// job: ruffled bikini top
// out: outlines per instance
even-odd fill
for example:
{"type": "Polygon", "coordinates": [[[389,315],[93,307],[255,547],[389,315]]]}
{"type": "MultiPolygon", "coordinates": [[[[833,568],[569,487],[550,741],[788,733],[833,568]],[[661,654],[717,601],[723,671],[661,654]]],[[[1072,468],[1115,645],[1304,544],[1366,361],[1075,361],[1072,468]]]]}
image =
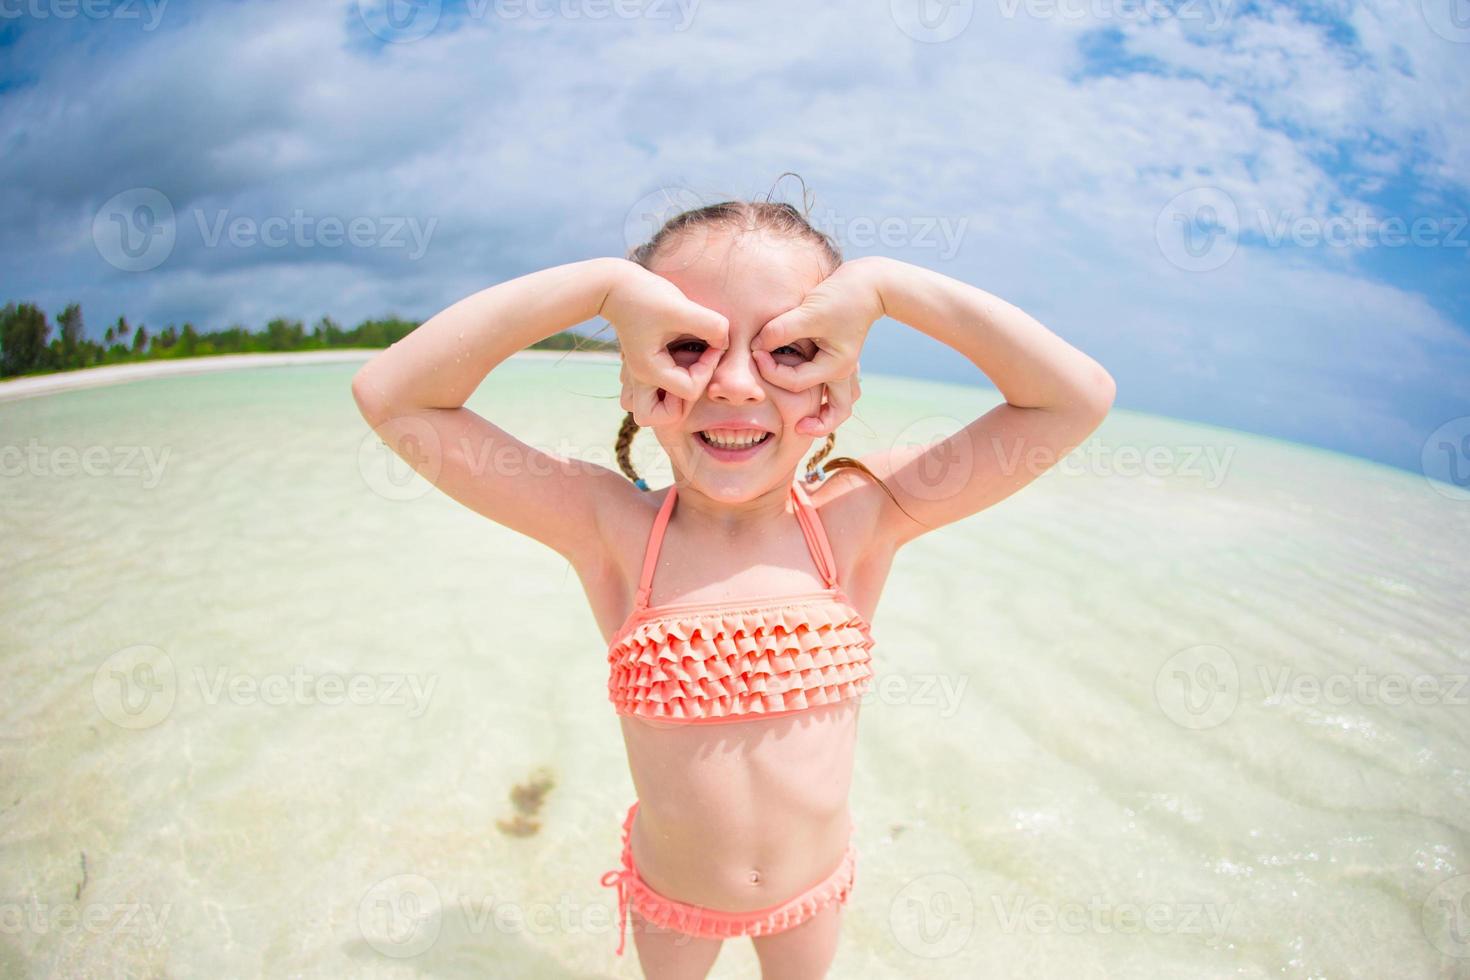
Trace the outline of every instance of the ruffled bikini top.
{"type": "Polygon", "coordinates": [[[826,591],[698,603],[672,603],[649,607],[652,579],[662,540],[676,499],[677,486],[670,486],[650,533],[633,610],[608,645],[609,698],[618,714],[667,722],[702,723],[751,720],[832,704],[867,693],[871,686],[871,626],[852,605],[838,583],[832,550],[815,506],[797,481],[790,488],[802,534],[827,587],[826,591]]]}

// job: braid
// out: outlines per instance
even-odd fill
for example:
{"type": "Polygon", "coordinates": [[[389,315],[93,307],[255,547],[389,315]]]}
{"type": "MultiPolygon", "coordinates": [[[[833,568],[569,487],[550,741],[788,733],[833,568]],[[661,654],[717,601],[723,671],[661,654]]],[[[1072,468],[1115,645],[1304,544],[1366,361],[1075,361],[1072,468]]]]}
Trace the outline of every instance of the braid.
{"type": "Polygon", "coordinates": [[[616,458],[623,473],[642,490],[649,490],[648,485],[637,473],[632,463],[630,449],[633,438],[640,427],[635,421],[633,413],[629,410],[621,424],[615,445],[616,458]]]}
{"type": "Polygon", "coordinates": [[[821,463],[833,450],[835,446],[835,432],[828,435],[823,445],[807,462],[806,479],[810,482],[820,482],[828,475],[821,463]]]}

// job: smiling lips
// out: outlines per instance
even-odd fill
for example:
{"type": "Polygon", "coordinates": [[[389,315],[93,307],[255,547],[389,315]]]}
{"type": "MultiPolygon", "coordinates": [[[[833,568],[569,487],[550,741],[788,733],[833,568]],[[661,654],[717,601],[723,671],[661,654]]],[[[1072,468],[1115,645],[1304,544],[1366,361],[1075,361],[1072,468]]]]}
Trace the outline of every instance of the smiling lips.
{"type": "Polygon", "coordinates": [[[726,426],[698,431],[696,435],[697,440],[709,455],[723,462],[741,462],[761,452],[763,446],[772,439],[773,433],[762,428],[746,427],[730,428],[726,426]]]}
{"type": "Polygon", "coordinates": [[[750,428],[714,428],[700,431],[698,434],[702,441],[717,448],[729,450],[739,450],[746,449],[763,442],[770,437],[771,433],[765,430],[750,428]]]}

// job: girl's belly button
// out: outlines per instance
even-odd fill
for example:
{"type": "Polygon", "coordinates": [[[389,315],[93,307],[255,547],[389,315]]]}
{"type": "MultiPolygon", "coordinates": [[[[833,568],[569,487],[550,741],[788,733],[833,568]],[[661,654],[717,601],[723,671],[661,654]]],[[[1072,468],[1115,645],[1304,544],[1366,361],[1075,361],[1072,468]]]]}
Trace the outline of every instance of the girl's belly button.
{"type": "Polygon", "coordinates": [[[761,872],[757,869],[752,869],[748,874],[748,880],[753,884],[758,884],[761,880],[761,872]]]}

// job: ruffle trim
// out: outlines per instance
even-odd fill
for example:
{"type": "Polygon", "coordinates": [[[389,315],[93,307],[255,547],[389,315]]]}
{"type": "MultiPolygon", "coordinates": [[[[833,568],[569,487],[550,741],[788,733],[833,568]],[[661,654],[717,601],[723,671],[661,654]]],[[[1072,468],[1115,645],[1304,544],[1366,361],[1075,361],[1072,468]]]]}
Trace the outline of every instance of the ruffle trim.
{"type": "Polygon", "coordinates": [[[778,933],[806,922],[831,902],[847,902],[853,887],[855,876],[855,851],[849,846],[838,867],[819,885],[808,892],[772,909],[743,912],[723,912],[670,901],[647,888],[640,880],[634,881],[628,892],[628,905],[657,926],[700,938],[721,938],[758,937],[778,933]]]}
{"type": "Polygon", "coordinates": [[[661,616],[642,622],[609,646],[609,697],[619,714],[673,721],[704,721],[773,714],[832,704],[867,693],[871,685],[870,649],[875,645],[866,622],[848,604],[832,599],[758,609],[661,616]]]}

